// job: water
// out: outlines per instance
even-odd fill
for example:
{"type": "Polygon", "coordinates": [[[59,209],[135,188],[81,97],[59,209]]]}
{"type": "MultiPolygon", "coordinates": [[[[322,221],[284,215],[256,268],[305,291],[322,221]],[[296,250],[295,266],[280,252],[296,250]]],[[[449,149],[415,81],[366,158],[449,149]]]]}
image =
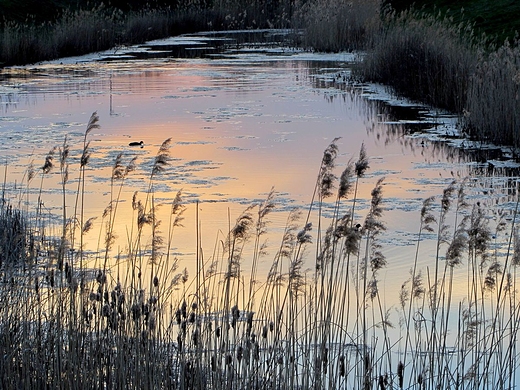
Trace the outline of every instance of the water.
{"type": "MultiPolygon", "coordinates": [[[[273,187],[276,192],[276,211],[270,215],[268,255],[259,262],[260,273],[267,273],[272,255],[276,252],[288,213],[294,206],[307,210],[311,201],[323,151],[334,138],[338,137],[337,175],[350,160],[356,161],[362,143],[367,149],[370,167],[360,183],[356,220],[362,223],[370,205],[370,192],[379,178],[384,177],[384,220],[387,230],[380,239],[389,264],[380,274],[382,290],[389,306],[397,302],[398,290],[413,263],[422,202],[429,196],[439,197],[452,180],[469,176],[469,199],[477,199],[494,211],[497,204],[510,209],[518,174],[501,150],[480,147],[467,150],[468,142],[459,137],[455,119],[444,113],[430,110],[393,97],[375,86],[346,84],[357,55],[347,53],[329,54],[306,53],[278,44],[279,35],[262,31],[253,37],[255,41],[240,45],[237,34],[215,36],[202,34],[155,42],[134,48],[120,48],[103,53],[22,67],[4,69],[0,75],[0,133],[4,141],[0,152],[7,165],[1,168],[1,175],[7,169],[7,192],[12,199],[19,199],[27,168],[32,161],[38,169],[51,148],[62,144],[66,135],[71,146],[71,180],[68,186],[67,214],[72,214],[77,180],[77,166],[86,125],[91,114],[97,111],[101,127],[88,136],[92,153],[87,173],[88,216],[100,216],[110,201],[110,170],[117,155],[122,152],[125,163],[137,156],[137,170],[131,173],[124,184],[116,231],[119,238],[115,252],[125,252],[132,217],[131,198],[135,191],[145,196],[154,159],[161,143],[172,138],[172,165],[155,179],[155,203],[169,203],[180,189],[187,207],[183,228],[176,230],[172,251],[188,269],[192,270],[197,250],[196,236],[198,215],[202,247],[206,259],[212,255],[215,243],[249,204],[262,201],[273,187]],[[143,140],[143,148],[128,146],[130,142],[143,140]]],[[[45,179],[44,194],[45,209],[59,221],[62,211],[60,179],[57,168],[45,179]]],[[[435,255],[432,242],[423,244],[419,267],[428,267],[435,255]]],[[[36,179],[31,185],[31,200],[36,199],[40,182],[36,179]]],[[[89,240],[92,250],[98,246],[95,233],[89,240]]],[[[346,212],[352,206],[349,200],[342,208],[346,212]]],[[[99,217],[96,225],[100,230],[102,222],[99,217]]]]}

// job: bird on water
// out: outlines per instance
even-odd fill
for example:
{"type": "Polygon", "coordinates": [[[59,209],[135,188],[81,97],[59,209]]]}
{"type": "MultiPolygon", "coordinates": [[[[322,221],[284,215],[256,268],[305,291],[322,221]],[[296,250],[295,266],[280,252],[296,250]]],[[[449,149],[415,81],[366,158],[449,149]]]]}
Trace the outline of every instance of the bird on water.
{"type": "Polygon", "coordinates": [[[142,140],[138,142],[136,141],[131,142],[130,141],[129,146],[138,146],[142,147],[144,146],[144,142],[142,140]]]}

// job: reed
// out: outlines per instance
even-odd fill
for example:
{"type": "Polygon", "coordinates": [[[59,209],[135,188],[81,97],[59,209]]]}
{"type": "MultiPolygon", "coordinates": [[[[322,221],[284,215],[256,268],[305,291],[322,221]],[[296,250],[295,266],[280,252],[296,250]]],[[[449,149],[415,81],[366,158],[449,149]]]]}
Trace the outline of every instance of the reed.
{"type": "MultiPolygon", "coordinates": [[[[117,155],[110,176],[110,200],[100,222],[86,218],[88,201],[85,186],[91,154],[88,144],[89,132],[100,125],[94,112],[87,125],[83,144],[77,154],[66,140],[44,160],[37,200],[22,212],[11,206],[12,198],[6,182],[0,216],[2,257],[0,291],[0,351],[5,358],[0,366],[1,389],[35,388],[108,389],[146,388],[213,389],[361,389],[514,388],[518,376],[518,339],[516,323],[519,319],[517,288],[518,247],[517,202],[515,211],[493,214],[496,210],[483,203],[470,204],[467,194],[469,181],[451,182],[440,196],[424,200],[409,278],[403,282],[397,307],[388,307],[380,287],[383,269],[389,266],[381,239],[386,227],[383,219],[385,206],[383,178],[375,182],[365,210],[358,206],[366,200],[357,190],[371,164],[364,145],[356,161],[348,161],[337,178],[338,139],[333,140],[324,152],[309,209],[290,211],[279,244],[271,258],[270,271],[264,276],[258,272],[258,262],[269,259],[265,239],[271,213],[277,211],[276,192],[271,190],[264,201],[247,207],[224,234],[218,233],[212,254],[205,257],[198,226],[194,277],[173,256],[176,229],[182,227],[185,207],[180,190],[169,203],[167,227],[162,226],[155,189],[164,171],[170,169],[170,139],[163,142],[152,162],[143,194],[135,193],[129,203],[124,202],[126,178],[134,172],[136,160],[117,155]],[[61,181],[60,196],[65,212],[55,219],[48,218],[46,209],[41,207],[45,185],[55,169],[61,181]],[[114,249],[123,206],[133,215],[131,226],[125,226],[127,250],[114,249]],[[433,240],[436,249],[431,264],[420,262],[425,240],[433,240]],[[83,247],[92,227],[99,229],[98,250],[83,247]],[[506,249],[502,257],[495,249],[500,241],[506,249]]],[[[29,200],[29,174],[26,187],[16,195],[29,200]]]]}

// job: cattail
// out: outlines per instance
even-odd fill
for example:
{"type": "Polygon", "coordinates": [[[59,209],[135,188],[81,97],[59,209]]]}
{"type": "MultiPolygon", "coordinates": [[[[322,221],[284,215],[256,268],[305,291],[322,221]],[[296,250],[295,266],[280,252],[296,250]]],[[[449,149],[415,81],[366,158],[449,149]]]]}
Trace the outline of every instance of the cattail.
{"type": "Polygon", "coordinates": [[[345,358],[342,354],[339,358],[339,375],[342,377],[346,376],[345,375],[345,358]]]}
{"type": "Polygon", "coordinates": [[[388,381],[388,376],[386,373],[385,376],[381,375],[379,375],[378,383],[380,390],[385,390],[387,389],[388,381]]]}
{"type": "Polygon", "coordinates": [[[237,305],[234,305],[231,310],[232,318],[238,320],[240,316],[240,310],[239,310],[237,305]]]}
{"type": "Polygon", "coordinates": [[[184,319],[188,318],[187,317],[187,306],[186,301],[183,301],[183,302],[180,309],[181,310],[181,314],[184,319]]]}
{"type": "Polygon", "coordinates": [[[102,284],[106,283],[106,274],[100,270],[98,270],[98,272],[96,276],[96,280],[100,285],[104,285],[102,284]]]}
{"type": "Polygon", "coordinates": [[[192,334],[192,339],[194,346],[198,346],[199,342],[199,330],[197,329],[195,329],[192,334]]]}
{"type": "Polygon", "coordinates": [[[136,303],[131,306],[132,319],[135,321],[139,320],[139,317],[140,319],[142,313],[141,310],[141,305],[140,305],[136,303]]]}
{"type": "Polygon", "coordinates": [[[178,348],[179,352],[183,352],[183,344],[184,344],[183,340],[183,336],[180,334],[178,334],[177,339],[178,348]]]}
{"type": "Polygon", "coordinates": [[[399,384],[399,388],[403,389],[404,379],[404,366],[403,362],[399,361],[397,369],[397,372],[399,384]]]}
{"type": "Polygon", "coordinates": [[[109,304],[104,304],[102,308],[102,316],[107,317],[109,317],[111,312],[111,309],[109,304]]]}
{"type": "Polygon", "coordinates": [[[89,295],[89,300],[94,301],[101,301],[101,294],[93,292],[92,291],[89,295]]]}

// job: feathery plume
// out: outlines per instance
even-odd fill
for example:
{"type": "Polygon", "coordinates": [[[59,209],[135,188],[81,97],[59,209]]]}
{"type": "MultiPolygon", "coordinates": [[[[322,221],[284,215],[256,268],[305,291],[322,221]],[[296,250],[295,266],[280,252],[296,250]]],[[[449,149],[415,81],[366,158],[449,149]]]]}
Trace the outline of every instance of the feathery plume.
{"type": "Polygon", "coordinates": [[[359,155],[359,159],[358,160],[355,164],[355,172],[358,178],[363,176],[365,172],[369,167],[368,159],[365,146],[364,143],[362,143],[359,155]]]}
{"type": "Polygon", "coordinates": [[[92,130],[100,128],[100,127],[99,123],[98,125],[99,117],[97,114],[97,112],[93,112],[89,120],[85,133],[85,139],[87,136],[92,130]]]}
{"type": "Polygon", "coordinates": [[[354,170],[354,164],[350,160],[346,167],[343,171],[340,177],[339,187],[338,192],[338,199],[346,198],[352,189],[352,182],[354,170]]]}
{"type": "Polygon", "coordinates": [[[45,159],[44,165],[42,166],[42,170],[44,174],[46,174],[50,172],[54,166],[54,162],[53,164],[54,159],[54,155],[56,151],[56,147],[53,147],[48,153],[45,159]]]}
{"type": "Polygon", "coordinates": [[[167,138],[161,145],[155,159],[152,171],[152,175],[154,175],[164,171],[169,164],[170,158],[170,153],[169,151],[171,143],[171,138],[167,138]]]}
{"type": "Polygon", "coordinates": [[[332,195],[332,191],[336,177],[332,172],[335,165],[335,159],[337,155],[338,149],[336,143],[339,138],[334,138],[333,140],[325,150],[323,155],[321,167],[319,177],[320,193],[323,198],[327,197],[332,195]]]}
{"type": "Polygon", "coordinates": [[[114,164],[112,168],[112,179],[114,180],[118,180],[123,178],[125,173],[125,168],[122,163],[122,153],[119,153],[116,157],[114,164]]]}

